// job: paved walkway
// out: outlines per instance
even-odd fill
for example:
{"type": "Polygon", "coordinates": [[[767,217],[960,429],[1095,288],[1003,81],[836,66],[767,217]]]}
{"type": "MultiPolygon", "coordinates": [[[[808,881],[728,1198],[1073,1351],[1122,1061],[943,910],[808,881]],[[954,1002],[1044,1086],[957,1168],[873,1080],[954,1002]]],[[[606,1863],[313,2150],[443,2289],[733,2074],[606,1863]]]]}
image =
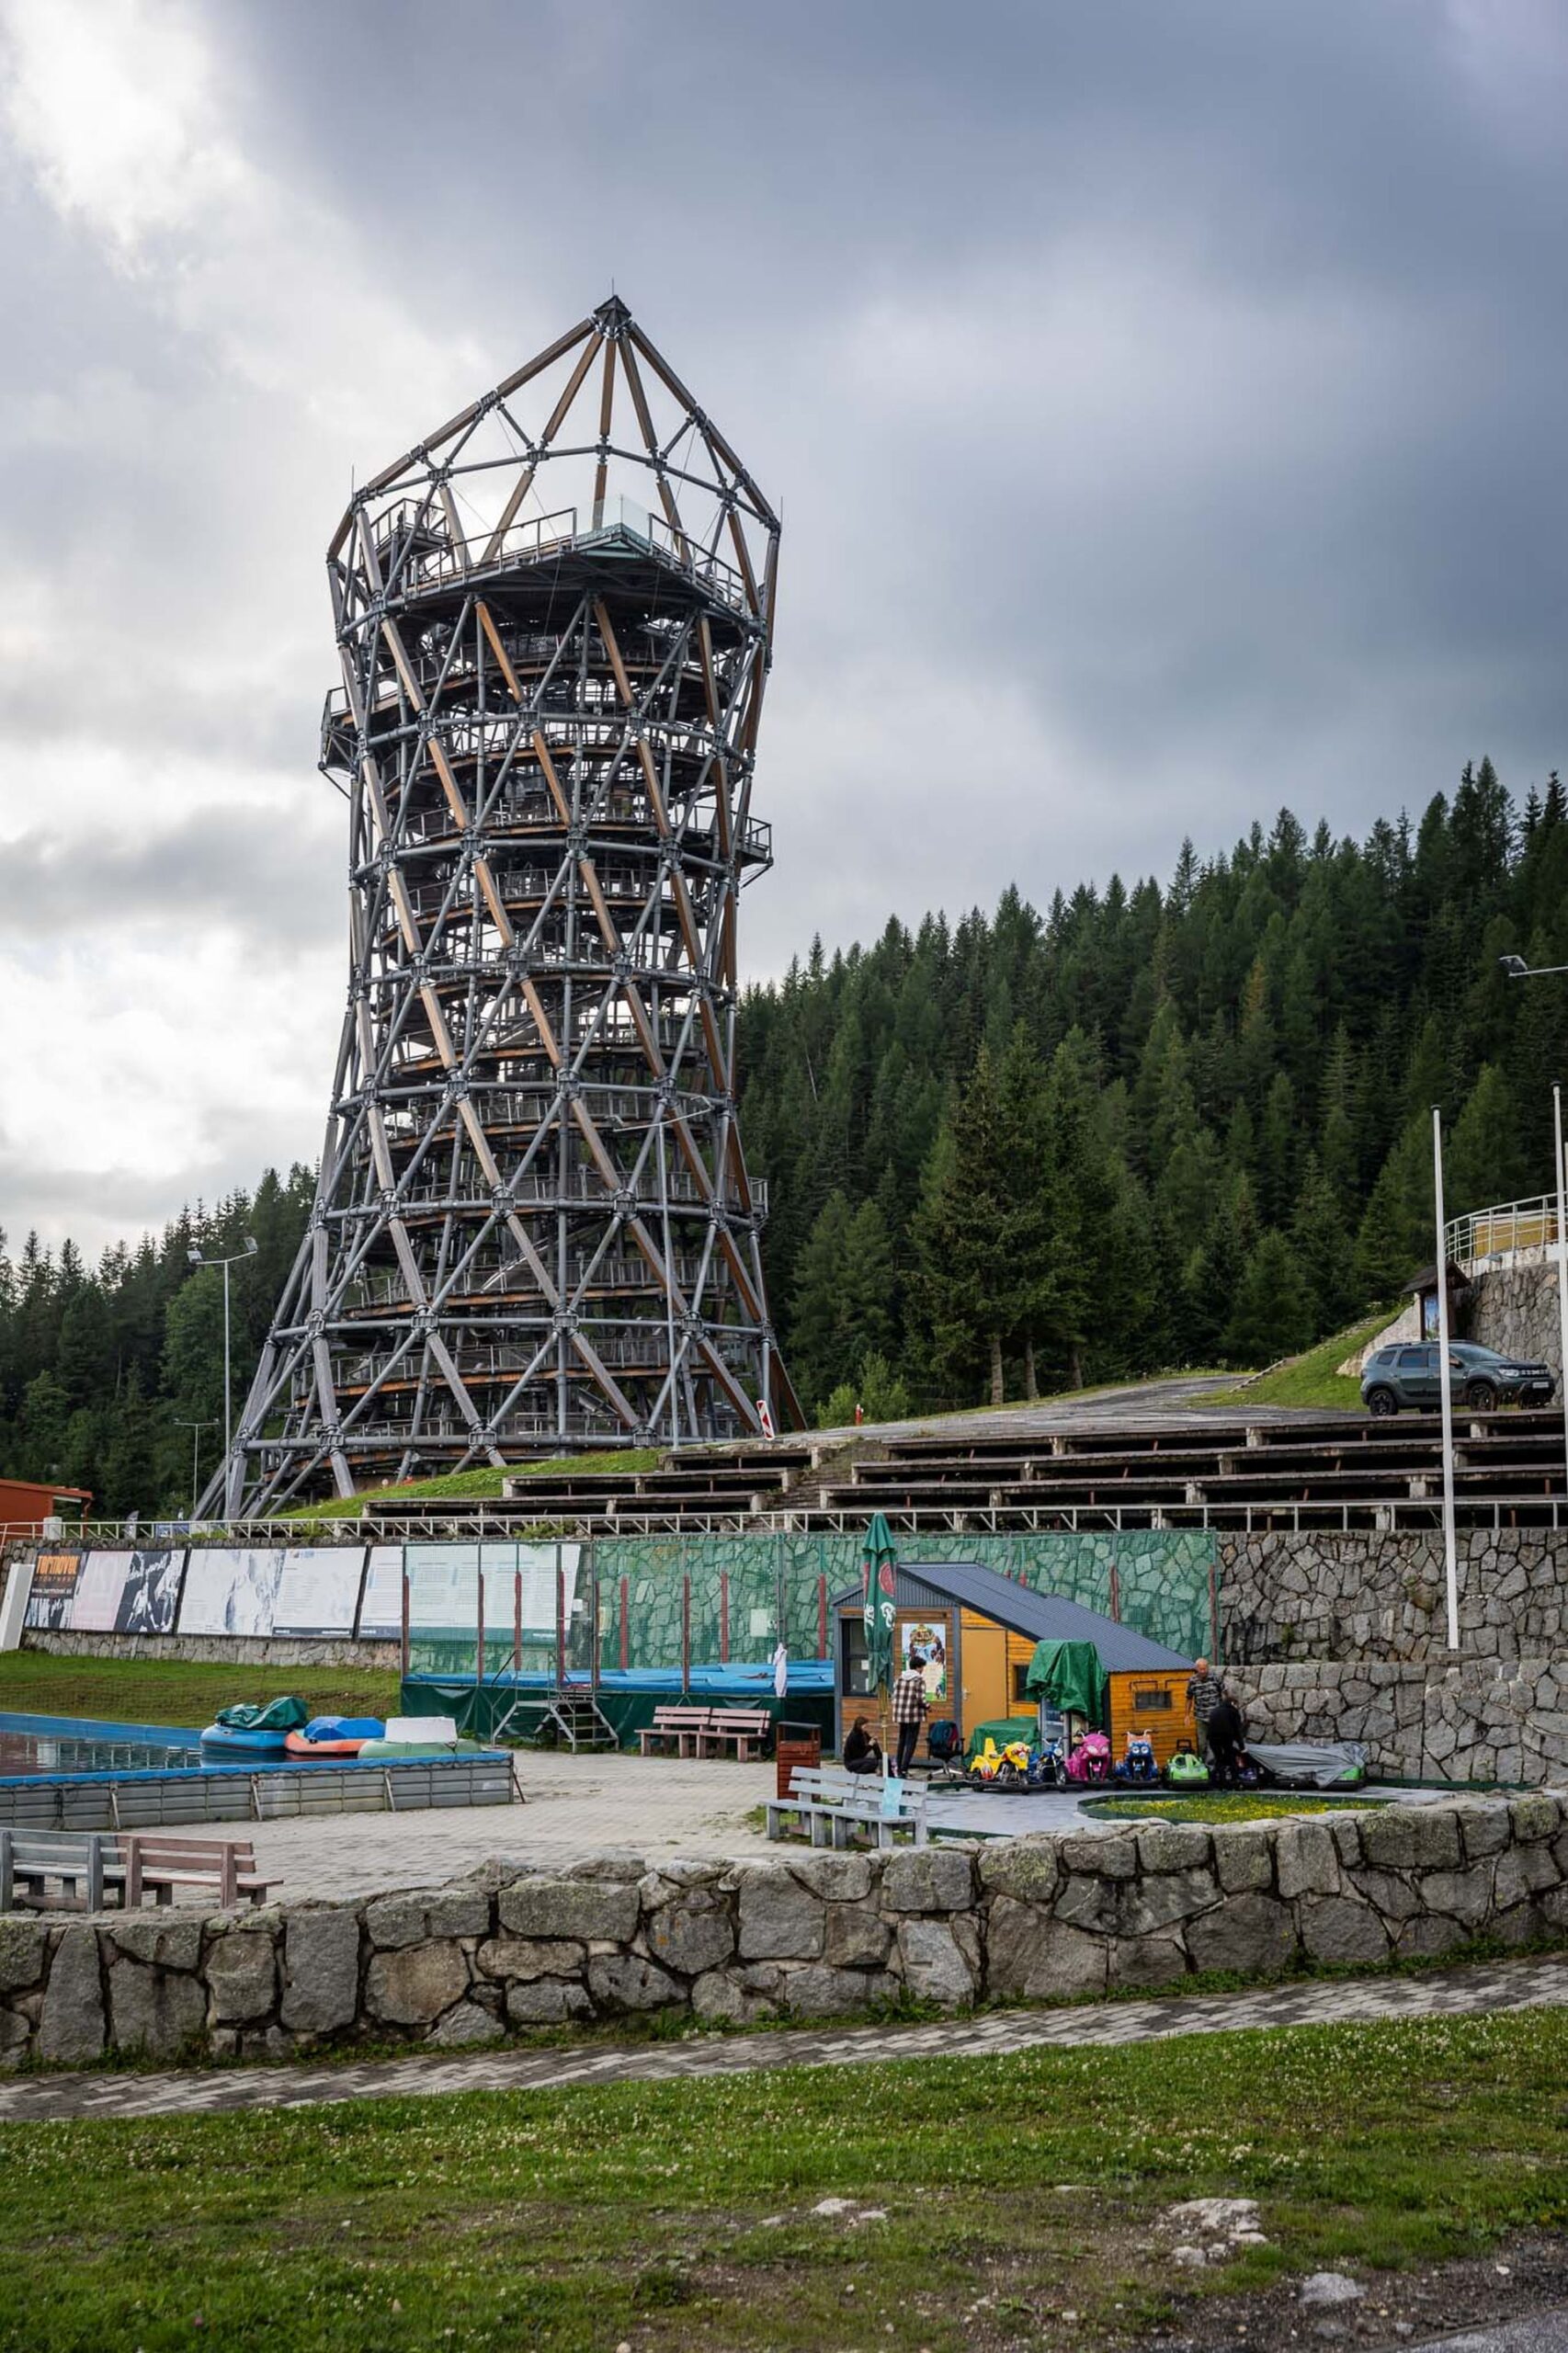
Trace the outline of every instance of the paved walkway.
{"type": "Polygon", "coordinates": [[[142,2075],[85,2074],[0,2082],[0,2121],[151,2116],[334,2103],[361,2098],[557,2088],[577,2085],[698,2078],[802,2065],[860,2065],[897,2059],[997,2056],[1043,2048],[1104,2047],[1233,2030],[1568,2006],[1568,1955],[1438,1972],[1297,1984],[1229,1995],[1015,2011],[911,2027],[804,2029],[617,2049],[595,2045],[312,2067],[297,2065],[142,2075]]]}
{"type": "Polygon", "coordinates": [[[514,1768],[525,1804],[288,1820],[248,1825],[259,1866],[279,1899],[355,1896],[386,1889],[444,1882],[497,1854],[534,1866],[609,1850],[737,1858],[768,1851],[764,1834],[745,1818],[775,1792],[773,1764],[743,1766],[724,1761],[519,1752],[514,1768]]]}
{"type": "MultiPolygon", "coordinates": [[[[608,1851],[741,1859],[781,1852],[750,1819],[776,1790],[775,1767],[612,1754],[572,1756],[520,1751],[514,1769],[526,1803],[403,1814],[358,1814],[272,1822],[250,1826],[259,1865],[280,1900],[351,1897],[393,1888],[439,1883],[496,1855],[533,1867],[608,1851]]],[[[936,1784],[931,1790],[929,1820],[939,1829],[979,1836],[1060,1831],[1113,1831],[1123,1824],[1082,1813],[1077,1791],[1002,1795],[936,1784]]],[[[1443,1790],[1389,1792],[1405,1802],[1438,1802],[1443,1790]]]]}
{"type": "Polygon", "coordinates": [[[1181,1375],[1142,1383],[1065,1393],[1038,1401],[902,1421],[835,1427],[811,1432],[813,1443],[918,1438],[966,1438],[972,1436],[1027,1438],[1076,1430],[1143,1428],[1166,1420],[1201,1431],[1322,1419],[1323,1408],[1252,1404],[1234,1373],[1199,1376],[1181,1375]]]}

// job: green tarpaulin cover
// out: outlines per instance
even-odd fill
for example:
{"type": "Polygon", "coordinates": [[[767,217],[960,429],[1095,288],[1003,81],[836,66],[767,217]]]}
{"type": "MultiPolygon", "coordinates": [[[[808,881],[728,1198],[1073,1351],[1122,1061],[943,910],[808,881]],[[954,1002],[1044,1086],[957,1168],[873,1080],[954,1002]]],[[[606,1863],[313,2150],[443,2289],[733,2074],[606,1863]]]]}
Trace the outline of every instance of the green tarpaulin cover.
{"type": "Polygon", "coordinates": [[[249,1703],[237,1703],[219,1711],[216,1720],[219,1724],[235,1730],[282,1732],[302,1728],[310,1720],[311,1711],[302,1700],[295,1696],[277,1699],[264,1708],[249,1703]]]}
{"type": "Polygon", "coordinates": [[[1077,1714],[1095,1725],[1104,1725],[1109,1684],[1094,1643],[1081,1640],[1062,1642],[1042,1641],[1037,1645],[1026,1676],[1026,1689],[1032,1698],[1077,1714]]]}

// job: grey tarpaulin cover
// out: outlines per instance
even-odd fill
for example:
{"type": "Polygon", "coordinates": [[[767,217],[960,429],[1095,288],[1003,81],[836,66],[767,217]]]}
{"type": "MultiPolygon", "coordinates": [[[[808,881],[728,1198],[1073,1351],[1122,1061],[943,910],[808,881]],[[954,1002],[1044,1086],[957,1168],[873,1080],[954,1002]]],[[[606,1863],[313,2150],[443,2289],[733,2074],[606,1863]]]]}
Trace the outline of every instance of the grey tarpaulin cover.
{"type": "Polygon", "coordinates": [[[1263,1744],[1248,1739],[1245,1752],[1263,1773],[1278,1781],[1326,1788],[1360,1784],[1366,1778],[1367,1750],[1363,1745],[1352,1742],[1263,1744]]]}

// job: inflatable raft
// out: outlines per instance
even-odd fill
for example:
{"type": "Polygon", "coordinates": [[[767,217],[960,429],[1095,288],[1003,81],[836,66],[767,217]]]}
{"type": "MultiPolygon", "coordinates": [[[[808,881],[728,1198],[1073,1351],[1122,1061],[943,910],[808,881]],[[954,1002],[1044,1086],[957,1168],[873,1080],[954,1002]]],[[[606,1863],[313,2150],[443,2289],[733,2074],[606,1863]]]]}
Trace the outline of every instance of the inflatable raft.
{"type": "Polygon", "coordinates": [[[289,1735],[284,1730],[226,1725],[221,1720],[204,1729],[199,1736],[202,1748],[221,1752],[256,1756],[282,1756],[287,1751],[289,1735]]]}
{"type": "Polygon", "coordinates": [[[294,1757],[358,1757],[367,1742],[382,1738],[385,1727],[381,1720],[324,1717],[313,1719],[301,1730],[290,1731],[285,1738],[286,1752],[294,1757]]]}
{"type": "Polygon", "coordinates": [[[201,1747],[221,1753],[278,1756],[287,1753],[289,1735],[306,1725],[310,1714],[301,1699],[289,1696],[264,1707],[240,1702],[220,1711],[216,1721],[200,1733],[201,1747]]]}

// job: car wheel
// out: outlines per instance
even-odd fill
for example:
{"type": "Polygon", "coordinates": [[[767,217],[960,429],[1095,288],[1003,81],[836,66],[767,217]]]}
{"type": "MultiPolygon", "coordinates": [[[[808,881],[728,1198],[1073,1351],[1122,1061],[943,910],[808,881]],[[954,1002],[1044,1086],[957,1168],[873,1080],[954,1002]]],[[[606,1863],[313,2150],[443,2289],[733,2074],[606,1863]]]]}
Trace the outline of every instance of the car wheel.
{"type": "Polygon", "coordinates": [[[1471,1383],[1466,1392],[1465,1402],[1470,1407],[1482,1412],[1491,1412],[1496,1408],[1498,1402],[1498,1392],[1492,1382],[1483,1380],[1471,1383]]]}
{"type": "Polygon", "coordinates": [[[1399,1409],[1398,1401],[1393,1392],[1386,1388],[1379,1387],[1369,1392],[1367,1400],[1369,1410],[1372,1416],[1381,1418],[1396,1415],[1399,1409]]]}

